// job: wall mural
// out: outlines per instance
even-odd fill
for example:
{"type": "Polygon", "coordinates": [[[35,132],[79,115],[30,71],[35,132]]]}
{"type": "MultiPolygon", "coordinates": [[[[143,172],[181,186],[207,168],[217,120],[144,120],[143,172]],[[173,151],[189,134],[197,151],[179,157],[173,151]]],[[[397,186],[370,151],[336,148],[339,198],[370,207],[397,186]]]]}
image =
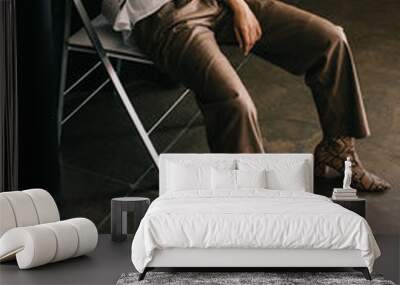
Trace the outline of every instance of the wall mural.
{"type": "MultiPolygon", "coordinates": [[[[298,34],[290,34],[285,42],[278,40],[280,35],[271,33],[257,53],[245,57],[237,47],[224,46],[223,52],[237,71],[241,82],[226,62],[212,67],[206,77],[219,78],[221,80],[203,80],[205,74],[197,73],[188,77],[189,70],[179,70],[174,66],[165,65],[163,68],[203,93],[195,99],[193,94],[186,96],[172,114],[150,136],[159,152],[247,152],[264,150],[273,153],[316,152],[315,193],[331,196],[333,188],[343,186],[344,161],[349,157],[354,165],[352,187],[359,189],[358,196],[367,199],[367,219],[375,233],[400,234],[398,218],[400,211],[400,129],[400,102],[398,98],[400,87],[400,46],[399,23],[395,21],[395,7],[387,6],[371,7],[356,1],[347,6],[345,1],[315,1],[307,0],[293,2],[297,6],[322,16],[339,26],[329,26],[330,47],[326,51],[326,62],[317,64],[305,77],[301,76],[313,61],[312,49],[307,49],[298,34]],[[278,56],[268,55],[286,51],[288,55],[300,49],[309,62],[293,56],[288,62],[278,56]],[[387,16],[370,26],[370,16],[374,13],[387,16]],[[331,78],[323,87],[321,79],[331,78]],[[240,100],[235,100],[235,95],[240,94],[240,100]],[[203,112],[199,113],[198,102],[203,112]]],[[[63,206],[67,216],[83,208],[100,227],[101,231],[108,231],[109,198],[122,195],[157,197],[158,175],[127,115],[115,93],[109,88],[99,94],[72,119],[63,126],[62,147],[62,191],[66,201],[63,206]]],[[[186,89],[159,69],[141,64],[123,64],[120,75],[134,105],[148,130],[158,118],[186,89]]],[[[100,70],[89,83],[78,88],[65,102],[65,112],[70,111],[88,96],[96,82],[105,79],[100,70]]],[[[95,59],[77,55],[71,58],[73,74],[81,72],[79,66],[91,63],[95,59]]],[[[142,25],[142,38],[150,34],[148,26],[142,25]]],[[[180,51],[170,46],[171,56],[180,51]]],[[[291,16],[304,20],[293,10],[291,16]]],[[[188,58],[195,59],[200,54],[194,53],[188,58]]],[[[311,34],[312,38],[318,38],[321,34],[311,34]]],[[[223,38],[229,41],[230,34],[223,38]]],[[[327,24],[321,20],[321,27],[327,24]]],[[[219,60],[224,61],[222,53],[219,60]]]]}

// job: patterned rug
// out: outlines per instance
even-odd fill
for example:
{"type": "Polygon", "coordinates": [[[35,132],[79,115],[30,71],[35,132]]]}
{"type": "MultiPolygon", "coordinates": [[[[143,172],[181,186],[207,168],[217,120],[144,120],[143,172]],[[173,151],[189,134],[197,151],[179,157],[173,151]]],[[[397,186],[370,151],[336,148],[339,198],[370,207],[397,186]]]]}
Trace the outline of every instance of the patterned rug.
{"type": "Polygon", "coordinates": [[[378,275],[372,275],[373,281],[366,280],[361,273],[357,272],[267,272],[148,272],[144,280],[138,282],[138,273],[133,273],[123,274],[115,285],[132,285],[141,284],[139,285],[154,284],[160,285],[167,284],[174,285],[197,284],[230,285],[254,285],[258,284],[275,285],[321,284],[336,285],[356,285],[360,284],[377,285],[396,285],[392,281],[384,280],[382,276],[378,275]]]}

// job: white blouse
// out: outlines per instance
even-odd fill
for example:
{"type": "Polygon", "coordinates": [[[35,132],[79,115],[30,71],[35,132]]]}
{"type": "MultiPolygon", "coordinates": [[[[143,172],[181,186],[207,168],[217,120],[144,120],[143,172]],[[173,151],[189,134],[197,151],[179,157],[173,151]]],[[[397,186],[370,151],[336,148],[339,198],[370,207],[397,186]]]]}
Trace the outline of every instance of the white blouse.
{"type": "Polygon", "coordinates": [[[126,0],[118,14],[115,20],[113,27],[114,31],[131,31],[133,28],[136,22],[154,13],[158,10],[165,4],[172,0],[126,0]]]}

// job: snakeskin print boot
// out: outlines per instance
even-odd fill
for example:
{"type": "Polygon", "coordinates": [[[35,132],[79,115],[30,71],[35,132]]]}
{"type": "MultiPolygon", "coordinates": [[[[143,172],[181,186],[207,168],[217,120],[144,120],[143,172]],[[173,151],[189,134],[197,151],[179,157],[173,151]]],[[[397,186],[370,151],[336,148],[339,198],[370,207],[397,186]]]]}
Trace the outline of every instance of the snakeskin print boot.
{"type": "Polygon", "coordinates": [[[354,138],[348,137],[340,137],[335,139],[323,140],[317,145],[314,152],[315,168],[315,175],[318,177],[326,177],[330,169],[329,168],[333,169],[342,174],[344,170],[344,162],[348,156],[350,157],[352,162],[352,169],[353,173],[351,186],[357,190],[369,192],[380,192],[391,188],[390,184],[384,180],[366,170],[362,164],[355,149],[355,142],[354,138]]]}

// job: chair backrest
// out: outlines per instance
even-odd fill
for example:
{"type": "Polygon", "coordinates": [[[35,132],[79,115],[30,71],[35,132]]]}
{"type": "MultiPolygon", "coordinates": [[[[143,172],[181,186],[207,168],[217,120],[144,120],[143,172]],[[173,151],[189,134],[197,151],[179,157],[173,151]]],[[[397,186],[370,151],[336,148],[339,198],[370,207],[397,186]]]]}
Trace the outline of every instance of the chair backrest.
{"type": "Polygon", "coordinates": [[[4,192],[0,193],[0,237],[11,228],[29,226],[46,223],[55,222],[60,220],[59,212],[55,202],[51,195],[46,191],[42,189],[28,189],[30,190],[4,192]]]}
{"type": "Polygon", "coordinates": [[[301,163],[304,162],[302,169],[306,185],[304,190],[313,194],[313,154],[303,154],[161,154],[159,161],[159,194],[161,195],[167,192],[168,178],[168,164],[171,162],[186,165],[209,166],[221,168],[236,169],[239,162],[252,161],[260,163],[264,165],[275,165],[283,162],[289,164],[301,163]]]}

